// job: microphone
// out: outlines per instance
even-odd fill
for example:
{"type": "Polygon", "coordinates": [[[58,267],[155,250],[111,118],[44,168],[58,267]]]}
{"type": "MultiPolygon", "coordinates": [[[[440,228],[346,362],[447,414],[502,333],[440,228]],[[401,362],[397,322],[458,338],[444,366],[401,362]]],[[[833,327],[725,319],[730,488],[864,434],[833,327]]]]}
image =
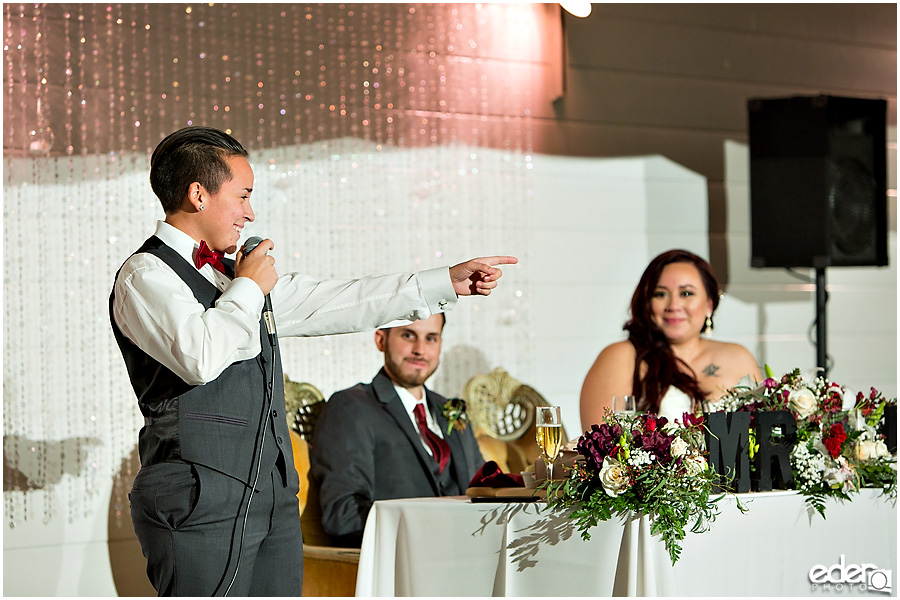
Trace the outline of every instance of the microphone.
{"type": "MultiPolygon", "coordinates": [[[[264,298],[264,302],[263,317],[271,346],[274,348],[277,344],[277,332],[270,297],[267,293],[264,298]]],[[[242,253],[245,257],[257,247],[264,239],[257,236],[253,236],[246,241],[242,248],[242,253]]]]}

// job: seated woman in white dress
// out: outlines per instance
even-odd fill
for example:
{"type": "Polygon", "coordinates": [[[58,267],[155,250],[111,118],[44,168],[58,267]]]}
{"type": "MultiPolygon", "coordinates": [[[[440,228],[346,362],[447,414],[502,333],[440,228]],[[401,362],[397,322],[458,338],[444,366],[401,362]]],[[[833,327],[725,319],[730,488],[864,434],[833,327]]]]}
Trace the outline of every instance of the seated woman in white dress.
{"type": "Polygon", "coordinates": [[[763,380],[754,356],[741,345],[710,340],[700,335],[713,329],[712,317],[719,303],[719,287],[708,262],[687,250],[670,250],[654,258],[645,270],[633,295],[630,308],[631,318],[623,327],[629,334],[627,340],[611,344],[602,350],[587,375],[581,391],[580,407],[582,430],[588,430],[592,424],[602,424],[605,408],[611,408],[613,396],[632,395],[638,397],[637,411],[654,413],[667,417],[671,423],[685,412],[694,412],[704,400],[716,400],[748,374],[755,381],[763,380]]]}

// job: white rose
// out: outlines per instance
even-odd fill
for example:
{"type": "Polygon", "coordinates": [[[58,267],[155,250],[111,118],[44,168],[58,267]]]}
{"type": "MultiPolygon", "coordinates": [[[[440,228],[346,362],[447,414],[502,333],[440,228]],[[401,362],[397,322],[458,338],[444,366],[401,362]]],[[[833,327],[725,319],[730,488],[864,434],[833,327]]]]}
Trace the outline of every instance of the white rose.
{"type": "Polygon", "coordinates": [[[864,440],[858,442],[854,449],[854,454],[855,458],[861,461],[866,461],[889,456],[889,452],[883,440],[880,439],[876,441],[864,440]]]}
{"type": "Polygon", "coordinates": [[[865,440],[857,443],[854,449],[855,458],[861,461],[867,461],[876,457],[876,453],[875,442],[865,440]]]}
{"type": "Polygon", "coordinates": [[[688,446],[686,442],[681,438],[677,438],[670,444],[670,455],[674,458],[684,455],[687,450],[688,446]]]}
{"type": "Polygon", "coordinates": [[[817,407],[816,399],[812,391],[806,388],[802,388],[799,390],[795,390],[790,393],[788,400],[789,407],[797,413],[799,417],[805,419],[814,413],[817,407]]]}
{"type": "Polygon", "coordinates": [[[626,491],[629,486],[629,476],[627,470],[623,464],[618,461],[607,456],[604,459],[599,475],[601,483],[606,493],[611,497],[615,497],[626,491]]]}
{"type": "Polygon", "coordinates": [[[706,459],[702,456],[696,455],[692,455],[685,457],[682,463],[685,467],[687,476],[692,477],[698,475],[706,470],[708,466],[706,459]]]}

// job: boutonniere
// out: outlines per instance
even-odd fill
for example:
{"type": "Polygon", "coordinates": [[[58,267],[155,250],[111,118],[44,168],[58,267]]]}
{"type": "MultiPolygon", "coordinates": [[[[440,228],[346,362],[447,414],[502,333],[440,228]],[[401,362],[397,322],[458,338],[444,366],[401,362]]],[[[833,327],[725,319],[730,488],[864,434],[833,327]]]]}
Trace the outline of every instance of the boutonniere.
{"type": "Polygon", "coordinates": [[[467,427],[468,421],[468,416],[466,412],[466,403],[463,399],[457,398],[453,398],[444,403],[441,408],[442,414],[448,421],[448,425],[446,433],[448,436],[453,429],[463,431],[467,427]]]}

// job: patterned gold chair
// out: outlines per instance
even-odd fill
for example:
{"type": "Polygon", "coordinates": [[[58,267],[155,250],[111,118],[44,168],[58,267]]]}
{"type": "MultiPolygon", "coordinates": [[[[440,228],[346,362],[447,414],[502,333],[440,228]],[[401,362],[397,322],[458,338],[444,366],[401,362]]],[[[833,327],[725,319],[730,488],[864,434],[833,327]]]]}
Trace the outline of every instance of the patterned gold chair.
{"type": "Polygon", "coordinates": [[[308,383],[293,382],[285,376],[285,396],[286,416],[290,430],[295,466],[298,472],[300,487],[298,495],[303,542],[304,572],[302,596],[325,597],[333,596],[346,597],[355,595],[355,589],[359,558],[359,549],[335,547],[321,525],[321,510],[317,486],[314,479],[310,477],[309,448],[314,428],[325,402],[324,395],[314,386],[308,383]]]}
{"type": "MultiPolygon", "coordinates": [[[[535,439],[535,406],[549,406],[548,402],[534,389],[513,378],[503,368],[496,368],[491,373],[476,375],[467,382],[463,394],[469,419],[483,456],[486,461],[494,460],[504,472],[522,472],[541,455],[535,439]]],[[[563,427],[563,439],[568,439],[563,427]]]]}
{"type": "Polygon", "coordinates": [[[300,493],[298,497],[301,516],[308,501],[308,486],[304,476],[309,472],[309,454],[308,445],[311,440],[313,429],[324,405],[325,400],[323,394],[314,385],[303,382],[294,382],[284,375],[285,403],[285,413],[291,436],[295,465],[300,476],[300,493]]]}

